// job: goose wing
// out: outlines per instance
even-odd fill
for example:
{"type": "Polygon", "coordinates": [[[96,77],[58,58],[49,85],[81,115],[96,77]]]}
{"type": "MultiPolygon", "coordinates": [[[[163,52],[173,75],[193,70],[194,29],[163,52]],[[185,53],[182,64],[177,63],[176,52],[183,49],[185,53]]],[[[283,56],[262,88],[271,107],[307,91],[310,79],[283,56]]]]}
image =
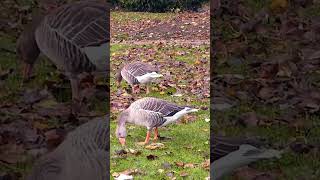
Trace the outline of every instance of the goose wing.
{"type": "Polygon", "coordinates": [[[109,11],[109,4],[90,1],[89,2],[82,1],[78,2],[72,3],[60,7],[46,16],[42,22],[42,24],[36,31],[36,38],[41,50],[61,68],[68,70],[66,71],[81,72],[85,71],[90,72],[97,69],[106,70],[107,64],[108,48],[110,40],[109,11]]]}
{"type": "Polygon", "coordinates": [[[66,42],[70,43],[80,48],[91,46],[96,46],[110,41],[110,39],[109,12],[108,4],[104,3],[92,2],[82,2],[72,3],[61,7],[57,9],[54,13],[50,14],[46,17],[46,24],[50,27],[51,31],[55,31],[60,37],[66,40],[66,42]]]}
{"type": "Polygon", "coordinates": [[[143,120],[145,125],[150,128],[155,127],[161,126],[162,124],[166,122],[166,119],[164,119],[164,115],[162,113],[148,110],[142,109],[138,109],[137,114],[138,112],[140,120],[143,120]]]}
{"type": "Polygon", "coordinates": [[[165,117],[170,116],[172,116],[185,108],[184,106],[180,106],[173,103],[171,103],[167,101],[155,98],[144,98],[140,100],[139,105],[140,108],[138,109],[142,109],[144,110],[153,112],[160,113],[165,117]]]}
{"type": "Polygon", "coordinates": [[[153,66],[146,63],[136,62],[134,63],[128,64],[128,65],[125,69],[129,74],[135,77],[144,75],[148,73],[157,72],[159,71],[154,67],[153,66]]]}

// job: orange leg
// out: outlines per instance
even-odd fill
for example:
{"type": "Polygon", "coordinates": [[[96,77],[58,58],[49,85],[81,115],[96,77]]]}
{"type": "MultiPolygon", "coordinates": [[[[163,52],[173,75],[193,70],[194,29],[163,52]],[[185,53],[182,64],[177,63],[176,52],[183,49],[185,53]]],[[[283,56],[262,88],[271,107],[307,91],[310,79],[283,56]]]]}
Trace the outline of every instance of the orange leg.
{"type": "Polygon", "coordinates": [[[23,76],[24,80],[29,80],[30,77],[32,72],[32,65],[27,63],[24,63],[23,72],[23,76]]]}
{"type": "Polygon", "coordinates": [[[72,94],[72,114],[76,115],[80,112],[81,102],[80,94],[79,90],[80,82],[77,78],[71,78],[70,80],[71,84],[72,94]]]}
{"type": "Polygon", "coordinates": [[[133,85],[132,88],[132,93],[135,94],[141,93],[140,92],[140,86],[138,85],[133,85]]]}
{"type": "Polygon", "coordinates": [[[146,138],[144,143],[147,144],[149,143],[150,137],[150,131],[147,131],[147,133],[146,138]]]}
{"type": "Polygon", "coordinates": [[[158,128],[155,128],[154,131],[154,141],[155,143],[158,139],[158,128]]]}
{"type": "Polygon", "coordinates": [[[149,85],[146,85],[146,94],[149,94],[150,93],[150,89],[149,85]]]}

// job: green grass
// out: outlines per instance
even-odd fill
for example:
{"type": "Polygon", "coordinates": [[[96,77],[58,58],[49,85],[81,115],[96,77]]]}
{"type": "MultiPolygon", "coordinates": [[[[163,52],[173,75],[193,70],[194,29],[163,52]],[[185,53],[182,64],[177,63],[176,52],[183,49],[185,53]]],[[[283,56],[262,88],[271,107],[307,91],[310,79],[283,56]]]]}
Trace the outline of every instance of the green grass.
{"type": "MultiPolygon", "coordinates": [[[[240,105],[229,110],[215,113],[216,120],[218,121],[216,126],[213,127],[212,133],[223,132],[228,136],[245,136],[243,135],[261,137],[272,143],[273,146],[286,147],[290,141],[291,143],[294,138],[304,138],[309,143],[315,143],[319,142],[320,132],[319,124],[320,120],[319,116],[303,117],[305,122],[312,122],[314,129],[313,127],[308,134],[308,128],[298,128],[298,129],[284,125],[280,125],[274,124],[274,125],[250,127],[234,126],[232,122],[236,120],[239,114],[253,111],[260,115],[270,118],[274,118],[285,112],[274,107],[269,106],[265,106],[257,108],[251,105],[240,105]]],[[[320,175],[318,169],[320,162],[320,153],[297,154],[287,150],[279,160],[267,160],[258,162],[252,165],[257,169],[263,171],[270,170],[268,171],[276,170],[280,168],[282,172],[280,179],[298,179],[302,177],[307,178],[314,177],[315,180],[320,175]],[[316,172],[318,174],[311,174],[316,172]]],[[[224,179],[232,179],[230,175],[224,179]]]]}
{"type": "Polygon", "coordinates": [[[144,20],[148,20],[153,21],[158,20],[163,21],[161,20],[166,20],[173,17],[174,13],[154,13],[136,12],[122,12],[116,11],[118,12],[111,12],[111,17],[112,21],[119,23],[132,23],[139,22],[144,20]]]}
{"type": "MultiPolygon", "coordinates": [[[[255,112],[259,115],[263,115],[269,119],[273,119],[282,115],[287,112],[274,105],[264,105],[261,103],[240,102],[240,104],[232,108],[222,112],[215,112],[213,116],[217,122],[216,126],[212,126],[212,133],[222,133],[228,136],[244,136],[253,137],[257,136],[265,139],[270,142],[272,147],[277,148],[288,148],[288,145],[296,139],[303,139],[305,142],[317,145],[320,141],[320,119],[319,114],[311,115],[305,114],[301,114],[299,118],[303,124],[300,128],[293,127],[292,123],[284,124],[280,124],[274,123],[269,125],[249,127],[245,127],[240,125],[234,125],[241,114],[248,112],[255,112]]],[[[229,51],[227,56],[218,52],[217,61],[219,62],[215,69],[218,74],[239,74],[249,79],[257,76],[246,63],[250,63],[251,59],[263,59],[267,60],[275,55],[290,53],[290,50],[302,48],[300,42],[293,42],[282,37],[278,40],[267,37],[275,35],[268,34],[269,31],[277,29],[277,23],[275,23],[275,14],[270,14],[270,21],[266,23],[267,33],[259,34],[254,32],[245,34],[246,39],[236,38],[239,32],[238,27],[232,27],[228,21],[228,17],[224,17],[224,21],[213,22],[222,34],[221,38],[229,51]],[[239,57],[244,58],[246,62],[239,66],[229,65],[226,63],[220,63],[228,61],[230,57],[238,57],[239,51],[242,52],[241,47],[231,52],[228,47],[234,44],[234,40],[237,43],[241,43],[249,45],[252,51],[250,55],[244,57],[240,55],[239,57]]],[[[287,149],[280,159],[260,161],[250,165],[252,167],[263,172],[269,171],[273,171],[280,174],[276,179],[319,179],[320,175],[319,167],[320,165],[320,153],[316,150],[313,152],[298,154],[289,149],[287,149]]],[[[319,2],[305,8],[294,8],[303,22],[308,22],[310,19],[319,15],[319,2]]],[[[262,9],[270,5],[270,1],[253,0],[243,1],[252,15],[258,12],[262,9]]],[[[306,75],[314,84],[318,83],[318,74],[313,72],[306,75]]],[[[224,179],[236,179],[231,174],[224,179]]]]}
{"type": "MultiPolygon", "coordinates": [[[[119,111],[111,111],[111,121],[110,125],[111,147],[111,173],[124,171],[128,169],[139,169],[143,174],[134,175],[134,179],[168,179],[167,173],[174,172],[174,177],[181,178],[179,174],[184,172],[188,173],[188,178],[195,179],[203,179],[209,176],[209,171],[200,166],[207,159],[209,159],[210,127],[210,123],[204,120],[210,117],[209,110],[202,110],[189,116],[194,117],[191,122],[174,124],[159,129],[160,136],[173,138],[163,141],[158,141],[165,145],[165,149],[150,150],[143,148],[135,143],[143,141],[146,135],[146,128],[127,124],[127,147],[133,149],[140,151],[140,155],[129,155],[119,158],[114,151],[122,149],[115,135],[116,123],[119,111]],[[176,165],[175,162],[180,162],[198,164],[196,168],[183,168],[176,165]],[[148,160],[146,156],[151,154],[159,157],[154,160],[148,160]],[[169,163],[172,167],[165,170],[162,164],[169,163]],[[163,169],[165,172],[159,172],[159,169],[163,169]]],[[[150,58],[155,60],[161,64],[165,64],[161,71],[169,71],[173,73],[173,78],[179,85],[184,84],[184,80],[188,78],[187,74],[183,73],[184,68],[172,67],[167,62],[179,61],[186,62],[188,66],[192,67],[195,61],[194,52],[198,51],[203,52],[208,51],[208,47],[206,48],[202,46],[194,48],[188,48],[180,46],[174,47],[166,47],[158,48],[150,45],[146,46],[128,46],[113,44],[111,47],[112,58],[111,63],[111,96],[117,92],[114,81],[114,74],[122,58],[126,57],[128,50],[137,57],[144,54],[144,52],[154,48],[158,51],[150,58]],[[185,55],[179,55],[179,51],[185,52],[185,55]],[[168,54],[171,54],[168,60],[168,54]]],[[[198,108],[209,106],[209,98],[199,101],[195,95],[190,94],[179,97],[172,97],[169,95],[175,92],[176,88],[170,88],[162,90],[157,84],[151,85],[159,90],[154,90],[147,96],[160,98],[183,105],[192,105],[198,108]],[[185,96],[191,99],[190,102],[185,102],[185,96]],[[161,91],[165,92],[162,95],[161,91]]],[[[138,98],[146,96],[143,89],[138,98]]],[[[122,82],[122,88],[128,87],[127,83],[122,82]]]]}
{"type": "MultiPolygon", "coordinates": [[[[54,94],[57,102],[71,102],[71,88],[69,82],[63,83],[61,78],[59,78],[60,71],[59,73],[52,63],[46,58],[42,56],[38,58],[34,67],[33,72],[34,78],[27,82],[22,83],[22,64],[20,60],[16,58],[15,49],[15,39],[5,34],[1,33],[0,40],[0,74],[4,73],[8,70],[12,68],[13,72],[9,74],[7,78],[6,78],[0,82],[0,97],[1,105],[6,103],[16,105],[24,105],[20,103],[23,93],[28,89],[46,89],[46,81],[53,81],[58,84],[66,88],[60,90],[54,94]]],[[[29,172],[33,165],[33,160],[29,159],[25,161],[14,164],[8,164],[0,163],[0,172],[18,173],[22,176],[29,172]]],[[[105,101],[103,102],[95,97],[93,97],[89,102],[94,105],[89,109],[91,110],[104,113],[107,109],[109,104],[110,103],[105,101]]],[[[61,119],[49,118],[46,121],[48,128],[55,128],[63,126],[64,122],[61,121],[61,119]]],[[[10,113],[5,111],[0,114],[1,117],[10,117],[10,119],[15,119],[19,120],[23,119],[20,114],[10,113]]],[[[25,155],[29,158],[29,155],[25,155]]]]}

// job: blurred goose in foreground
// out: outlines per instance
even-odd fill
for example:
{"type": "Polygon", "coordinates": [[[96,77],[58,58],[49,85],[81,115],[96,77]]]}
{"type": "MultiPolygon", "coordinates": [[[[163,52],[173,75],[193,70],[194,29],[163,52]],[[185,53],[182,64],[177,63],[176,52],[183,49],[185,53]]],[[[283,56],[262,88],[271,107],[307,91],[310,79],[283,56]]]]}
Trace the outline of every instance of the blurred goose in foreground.
{"type": "Polygon", "coordinates": [[[80,126],[76,129],[68,134],[67,138],[53,151],[43,156],[36,162],[26,180],[87,180],[91,179],[100,180],[104,180],[109,178],[108,169],[109,164],[107,164],[109,156],[109,125],[108,116],[96,118],[80,126]]]}
{"type": "MultiPolygon", "coordinates": [[[[90,1],[81,1],[67,4],[50,11],[40,22],[36,27],[31,29],[28,33],[30,34],[28,42],[32,42],[31,48],[34,49],[34,57],[30,57],[29,67],[25,69],[30,69],[38,54],[37,48],[45,55],[70,79],[72,91],[72,98],[76,106],[80,101],[80,76],[86,73],[93,75],[102,75],[104,76],[108,74],[107,63],[109,55],[109,45],[110,41],[109,24],[109,4],[100,2],[90,1]],[[32,31],[35,31],[33,35],[32,31]]],[[[24,45],[28,45],[28,43],[20,43],[24,45]]],[[[30,70],[26,70],[26,75],[30,70]]],[[[43,0],[46,2],[49,0],[43,0]]]]}
{"type": "Polygon", "coordinates": [[[149,85],[154,79],[164,76],[160,74],[158,74],[158,69],[147,63],[138,62],[134,62],[125,65],[121,68],[118,71],[116,75],[117,86],[119,87],[122,80],[122,78],[131,85],[132,89],[132,92],[135,93],[135,88],[134,86],[141,84],[146,84],[147,88],[147,94],[150,92],[148,83],[149,85]]]}
{"type": "Polygon", "coordinates": [[[256,161],[264,159],[276,158],[280,158],[282,152],[272,149],[261,149],[262,143],[253,140],[245,139],[235,139],[219,136],[212,135],[211,140],[212,143],[210,144],[211,148],[211,158],[210,156],[211,166],[210,175],[212,179],[216,180],[221,178],[225,175],[230,174],[234,170],[241,167],[249,164],[256,161]]]}
{"type": "Polygon", "coordinates": [[[149,143],[150,135],[151,132],[154,128],[154,141],[158,140],[158,128],[162,127],[175,122],[185,115],[192,112],[196,112],[199,110],[190,107],[177,105],[173,103],[163,100],[155,98],[150,97],[146,97],[138,100],[134,102],[125,110],[121,113],[118,119],[118,123],[116,131],[116,135],[119,140],[121,145],[125,146],[125,138],[127,134],[126,131],[126,122],[141,126],[145,126],[147,129],[147,133],[146,138],[144,142],[140,143],[144,145],[149,143]]]}

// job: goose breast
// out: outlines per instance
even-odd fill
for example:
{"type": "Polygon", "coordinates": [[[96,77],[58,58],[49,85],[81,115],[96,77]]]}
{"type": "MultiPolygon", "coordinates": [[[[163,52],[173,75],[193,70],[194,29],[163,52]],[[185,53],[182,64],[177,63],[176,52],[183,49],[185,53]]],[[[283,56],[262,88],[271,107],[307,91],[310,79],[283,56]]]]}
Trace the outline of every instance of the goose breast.
{"type": "Polygon", "coordinates": [[[108,4],[95,2],[77,2],[75,3],[71,3],[60,7],[46,16],[40,25],[37,29],[35,34],[37,43],[42,53],[49,57],[58,68],[67,72],[75,73],[99,71],[107,71],[107,58],[109,55],[109,44],[110,40],[109,27],[109,12],[108,4]]]}

